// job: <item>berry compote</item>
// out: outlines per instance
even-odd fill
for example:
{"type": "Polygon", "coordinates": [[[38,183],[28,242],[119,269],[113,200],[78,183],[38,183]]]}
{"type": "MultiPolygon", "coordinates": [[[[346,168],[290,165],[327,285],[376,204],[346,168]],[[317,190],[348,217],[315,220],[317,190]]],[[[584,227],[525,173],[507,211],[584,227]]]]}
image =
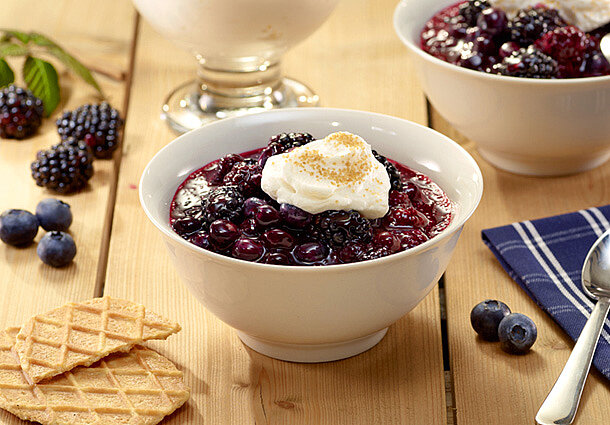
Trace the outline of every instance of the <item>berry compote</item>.
{"type": "Polygon", "coordinates": [[[467,0],[450,6],[437,13],[426,23],[421,33],[420,43],[423,50],[440,59],[458,66],[488,73],[517,77],[544,79],[555,79],[605,76],[610,75],[610,64],[600,51],[600,40],[610,29],[608,25],[587,33],[565,21],[557,10],[541,4],[519,10],[516,15],[509,18],[503,9],[494,7],[486,0],[467,0]]]}
{"type": "Polygon", "coordinates": [[[446,228],[452,219],[453,205],[445,193],[426,176],[374,152],[376,159],[384,165],[392,181],[389,196],[389,211],[384,217],[372,220],[366,219],[356,211],[325,211],[319,214],[310,214],[292,205],[278,203],[261,190],[261,177],[264,164],[270,156],[283,153],[314,140],[308,133],[284,133],[271,138],[267,147],[239,154],[230,154],[206,165],[193,173],[179,186],[171,203],[170,223],[175,232],[195,245],[220,254],[248,261],[281,265],[329,265],[358,262],[379,258],[417,246],[434,237],[446,228]]]}

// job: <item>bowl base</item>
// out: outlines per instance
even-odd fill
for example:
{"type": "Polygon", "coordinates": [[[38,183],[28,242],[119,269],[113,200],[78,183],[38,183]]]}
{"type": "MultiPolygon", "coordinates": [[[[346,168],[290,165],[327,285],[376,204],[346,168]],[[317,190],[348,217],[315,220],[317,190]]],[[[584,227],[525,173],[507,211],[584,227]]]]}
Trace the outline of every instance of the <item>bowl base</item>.
{"type": "Polygon", "coordinates": [[[250,98],[228,98],[222,97],[222,102],[219,102],[219,96],[201,90],[200,83],[196,80],[189,81],[181,85],[171,92],[163,104],[161,118],[175,131],[180,134],[221,119],[261,112],[272,109],[279,109],[297,107],[314,107],[319,105],[319,98],[311,89],[301,82],[288,78],[283,78],[277,88],[264,96],[254,96],[250,98]]]}
{"type": "Polygon", "coordinates": [[[523,155],[508,154],[481,148],[477,148],[481,156],[490,163],[496,167],[509,172],[522,175],[537,176],[557,176],[573,174],[590,170],[599,166],[606,162],[610,157],[610,151],[606,150],[593,152],[585,156],[573,157],[565,159],[557,158],[539,158],[523,155]]]}
{"type": "Polygon", "coordinates": [[[239,331],[237,333],[242,342],[252,349],[266,356],[281,360],[302,363],[315,363],[328,362],[348,358],[362,353],[372,348],[383,339],[387,332],[388,328],[384,329],[363,337],[338,343],[318,344],[293,344],[274,342],[261,339],[251,336],[239,331]]]}

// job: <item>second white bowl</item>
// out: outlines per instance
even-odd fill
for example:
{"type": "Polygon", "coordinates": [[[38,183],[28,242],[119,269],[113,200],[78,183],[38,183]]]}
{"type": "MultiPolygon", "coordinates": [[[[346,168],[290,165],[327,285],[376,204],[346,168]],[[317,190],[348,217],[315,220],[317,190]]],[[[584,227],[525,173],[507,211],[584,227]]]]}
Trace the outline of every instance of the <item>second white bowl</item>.
{"type": "Polygon", "coordinates": [[[477,143],[479,151],[484,158],[498,167],[515,173],[533,175],[558,175],[574,173],[594,168],[610,159],[610,76],[564,80],[540,80],[492,75],[459,67],[438,59],[420,49],[420,33],[426,21],[443,8],[455,3],[457,0],[436,0],[416,1],[400,1],[394,15],[394,24],[397,34],[407,47],[416,66],[424,90],[431,103],[448,122],[467,137],[477,143]]]}

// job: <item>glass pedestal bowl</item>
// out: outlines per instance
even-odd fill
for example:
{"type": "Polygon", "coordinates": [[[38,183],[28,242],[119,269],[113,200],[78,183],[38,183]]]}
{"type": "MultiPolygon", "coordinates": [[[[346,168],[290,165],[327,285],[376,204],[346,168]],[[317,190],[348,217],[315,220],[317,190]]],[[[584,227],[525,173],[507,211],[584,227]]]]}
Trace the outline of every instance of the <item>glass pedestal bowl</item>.
{"type": "Polygon", "coordinates": [[[281,68],[281,58],[286,51],[313,33],[331,14],[339,0],[132,0],[140,14],[161,34],[182,48],[192,52],[199,64],[197,77],[180,85],[168,95],[162,108],[162,116],[175,131],[184,132],[219,119],[272,109],[291,107],[314,106],[318,105],[318,96],[307,86],[297,81],[283,76],[281,68]]]}

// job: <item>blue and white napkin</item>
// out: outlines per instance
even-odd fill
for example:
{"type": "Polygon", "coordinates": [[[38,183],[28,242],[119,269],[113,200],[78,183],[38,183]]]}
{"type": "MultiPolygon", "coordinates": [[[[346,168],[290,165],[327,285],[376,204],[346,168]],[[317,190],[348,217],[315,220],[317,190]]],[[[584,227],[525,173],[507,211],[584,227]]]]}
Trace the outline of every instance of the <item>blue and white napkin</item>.
{"type": "MultiPolygon", "coordinates": [[[[610,205],[531,221],[526,221],[492,229],[483,230],[482,238],[509,274],[544,311],[548,313],[573,340],[577,339],[589,317],[595,301],[587,297],[581,288],[581,271],[586,255],[596,239],[610,227],[610,205]]],[[[594,366],[610,380],[610,318],[605,323],[593,361],[594,366]]]]}

